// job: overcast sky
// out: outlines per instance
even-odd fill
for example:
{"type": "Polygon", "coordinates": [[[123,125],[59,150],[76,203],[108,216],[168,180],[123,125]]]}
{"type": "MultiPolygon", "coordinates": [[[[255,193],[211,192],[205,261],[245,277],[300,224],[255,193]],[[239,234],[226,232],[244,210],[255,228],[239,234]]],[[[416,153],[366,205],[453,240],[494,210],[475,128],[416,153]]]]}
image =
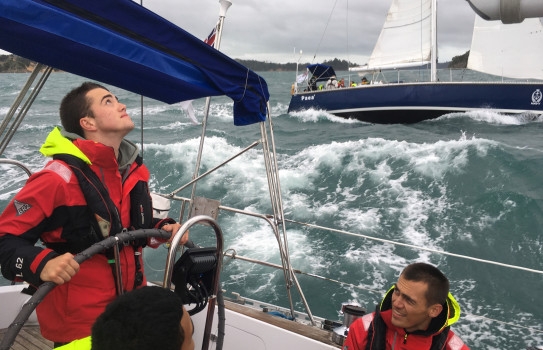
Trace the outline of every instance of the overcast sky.
{"type": "MultiPolygon", "coordinates": [[[[299,51],[303,49],[302,62],[316,62],[331,58],[347,59],[358,64],[365,63],[379,35],[391,1],[382,0],[232,0],[233,4],[227,12],[221,44],[221,51],[234,58],[276,62],[297,62],[299,55],[299,51]],[[312,61],[316,52],[317,58],[312,61]]],[[[438,53],[440,62],[448,61],[454,56],[465,53],[469,49],[475,14],[465,0],[438,0],[438,53]]],[[[200,38],[206,38],[218,19],[219,0],[143,0],[143,5],[200,38]]]]}
{"type": "MultiPolygon", "coordinates": [[[[298,61],[299,51],[303,50],[301,62],[316,63],[327,59],[338,58],[361,64],[366,63],[380,32],[390,4],[388,0],[231,0],[233,4],[227,13],[221,45],[221,51],[234,58],[284,63],[298,61]]],[[[449,61],[452,57],[466,52],[469,48],[475,15],[465,0],[438,0],[438,50],[439,62],[449,61]]],[[[218,19],[219,9],[219,0],[135,0],[137,2],[143,1],[143,5],[196,36],[203,39],[208,35],[218,19]]]]}

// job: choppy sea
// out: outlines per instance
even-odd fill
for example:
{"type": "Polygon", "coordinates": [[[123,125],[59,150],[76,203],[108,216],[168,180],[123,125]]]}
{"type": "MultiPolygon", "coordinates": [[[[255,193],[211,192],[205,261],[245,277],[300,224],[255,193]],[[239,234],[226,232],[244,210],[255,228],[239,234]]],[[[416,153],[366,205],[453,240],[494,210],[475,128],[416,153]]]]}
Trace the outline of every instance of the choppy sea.
{"type": "MultiPolygon", "coordinates": [[[[463,313],[459,322],[452,327],[472,349],[525,349],[530,346],[543,347],[543,274],[543,136],[543,119],[517,118],[487,111],[448,114],[437,119],[410,125],[376,125],[339,118],[317,110],[287,114],[293,72],[263,72],[271,93],[270,99],[286,219],[292,220],[432,249],[538,270],[531,272],[369,240],[344,234],[287,223],[291,261],[295,269],[354,285],[342,285],[302,275],[298,277],[313,314],[335,320],[342,302],[357,301],[371,310],[397,278],[404,266],[417,260],[436,264],[450,279],[453,294],[461,306],[463,313]]],[[[151,172],[151,189],[167,194],[191,180],[202,128],[192,124],[179,105],[168,105],[149,99],[143,99],[143,158],[151,172]]],[[[222,205],[271,215],[262,153],[254,148],[206,178],[197,188],[197,195],[219,200],[222,205]]],[[[48,132],[59,123],[58,106],[65,93],[84,79],[65,73],[53,73],[2,157],[23,161],[33,171],[39,171],[47,161],[38,151],[48,132]]],[[[202,162],[204,172],[260,138],[259,126],[234,127],[232,117],[232,102],[226,98],[213,98],[202,162]]],[[[288,306],[282,271],[233,259],[227,263],[222,274],[222,288],[250,298],[288,306]]],[[[222,212],[219,221],[225,236],[225,248],[234,248],[237,254],[277,264],[280,260],[275,238],[265,222],[222,212]]],[[[0,207],[4,209],[26,179],[25,174],[12,166],[0,165],[0,207]]],[[[4,117],[27,78],[28,74],[0,74],[0,116],[4,117]]],[[[110,87],[125,105],[137,127],[127,138],[141,145],[140,96],[110,87]]],[[[162,248],[145,250],[145,267],[148,279],[161,281],[168,250],[162,248]]],[[[191,238],[200,245],[213,245],[211,232],[197,229],[191,232],[191,238]]],[[[193,102],[199,121],[203,116],[204,100],[193,102]]],[[[180,216],[179,204],[174,204],[170,217],[180,216]]],[[[299,298],[294,290],[295,309],[303,311],[299,298]]],[[[178,194],[190,198],[190,187],[178,194]]],[[[8,281],[0,278],[0,285],[8,285],[8,281]]]]}

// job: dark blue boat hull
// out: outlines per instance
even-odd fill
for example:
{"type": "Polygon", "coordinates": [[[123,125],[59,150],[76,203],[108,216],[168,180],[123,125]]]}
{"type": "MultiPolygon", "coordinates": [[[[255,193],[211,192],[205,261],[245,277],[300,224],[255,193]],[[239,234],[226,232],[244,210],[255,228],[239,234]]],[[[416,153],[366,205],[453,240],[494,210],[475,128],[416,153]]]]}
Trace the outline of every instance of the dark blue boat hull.
{"type": "Polygon", "coordinates": [[[301,92],[292,96],[288,112],[300,111],[309,109],[324,110],[332,114],[347,118],[354,118],[362,121],[374,123],[412,123],[435,118],[448,113],[487,109],[506,114],[543,114],[543,103],[542,99],[543,83],[496,83],[492,82],[474,83],[406,83],[398,84],[366,85],[359,87],[307,92],[301,92]]]}

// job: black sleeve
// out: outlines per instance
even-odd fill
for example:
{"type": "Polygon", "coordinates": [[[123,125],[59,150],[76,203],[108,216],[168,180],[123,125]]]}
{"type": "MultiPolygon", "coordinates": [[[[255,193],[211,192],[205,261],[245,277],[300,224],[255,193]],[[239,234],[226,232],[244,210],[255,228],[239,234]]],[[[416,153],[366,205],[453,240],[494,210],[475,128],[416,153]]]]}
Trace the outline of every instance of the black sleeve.
{"type": "Polygon", "coordinates": [[[3,276],[8,279],[14,281],[25,281],[35,286],[39,286],[42,282],[39,277],[43,268],[48,261],[58,256],[54,251],[36,246],[32,244],[28,241],[20,237],[7,234],[0,238],[0,268],[3,276]]]}

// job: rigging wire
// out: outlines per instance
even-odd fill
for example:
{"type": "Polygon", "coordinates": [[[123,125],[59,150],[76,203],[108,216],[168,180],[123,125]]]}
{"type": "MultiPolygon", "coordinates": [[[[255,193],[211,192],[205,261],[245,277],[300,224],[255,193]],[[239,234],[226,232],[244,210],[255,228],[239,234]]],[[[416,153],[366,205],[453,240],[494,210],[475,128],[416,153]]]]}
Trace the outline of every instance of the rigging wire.
{"type": "Polygon", "coordinates": [[[350,58],[349,43],[349,2],[350,1],[346,0],[346,21],[345,19],[346,25],[346,41],[347,59],[347,67],[349,67],[350,58]]]}
{"type": "MultiPolygon", "coordinates": [[[[141,118],[141,155],[143,161],[144,149],[144,112],[143,99],[143,95],[141,95],[141,102],[140,104],[141,108],[140,112],[141,118]]],[[[144,7],[143,6],[143,0],[140,0],[140,6],[144,7]]]]}
{"type": "Polygon", "coordinates": [[[328,18],[325,28],[322,34],[318,45],[313,58],[312,63],[313,63],[316,57],[321,45],[325,34],[331,19],[332,15],[337,4],[338,0],[336,0],[334,3],[333,7],[328,18]]]}

